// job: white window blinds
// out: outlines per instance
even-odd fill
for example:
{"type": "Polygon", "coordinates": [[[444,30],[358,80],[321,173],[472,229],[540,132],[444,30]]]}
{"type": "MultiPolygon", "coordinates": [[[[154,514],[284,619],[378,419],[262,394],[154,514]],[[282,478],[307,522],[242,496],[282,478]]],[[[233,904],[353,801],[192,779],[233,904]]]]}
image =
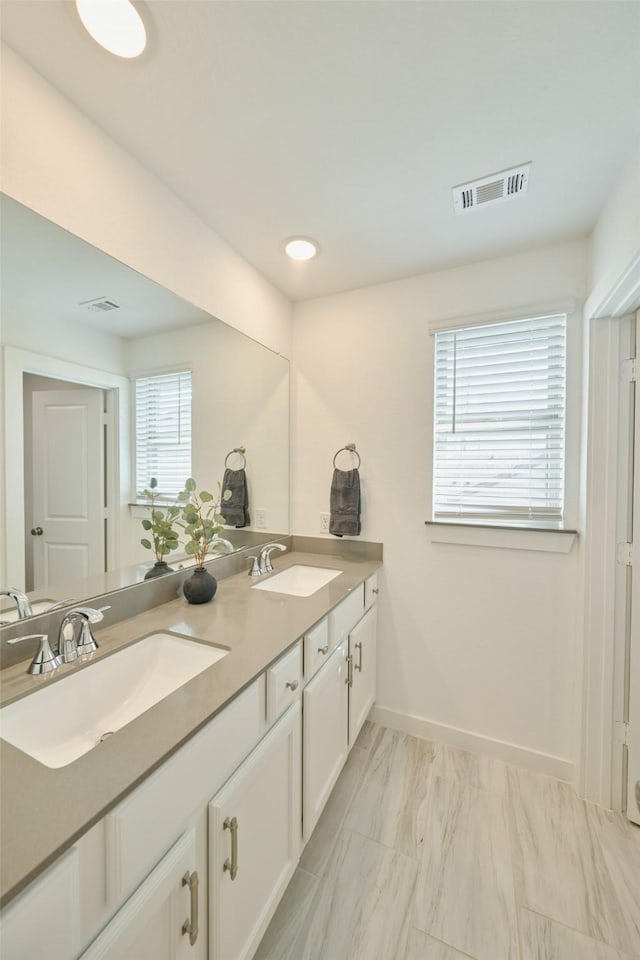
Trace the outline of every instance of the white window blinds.
{"type": "Polygon", "coordinates": [[[136,494],[148,487],[152,476],[158,479],[158,492],[173,497],[184,489],[185,480],[191,476],[191,405],[192,395],[191,372],[182,371],[137,378],[135,386],[136,494]]]}
{"type": "Polygon", "coordinates": [[[566,315],[555,315],[442,331],[435,334],[434,512],[434,519],[560,527],[562,523],[564,496],[566,342],[566,315]]]}

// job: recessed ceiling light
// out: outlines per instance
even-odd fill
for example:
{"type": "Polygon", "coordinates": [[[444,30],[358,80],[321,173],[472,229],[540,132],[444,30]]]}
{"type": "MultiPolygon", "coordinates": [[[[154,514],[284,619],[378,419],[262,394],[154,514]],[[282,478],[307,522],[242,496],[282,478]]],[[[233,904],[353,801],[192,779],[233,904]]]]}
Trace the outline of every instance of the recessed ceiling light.
{"type": "Polygon", "coordinates": [[[108,51],[120,57],[130,59],[139,56],[146,47],[146,30],[140,14],[129,0],[76,0],[76,6],[83,25],[96,42],[108,51]]]}
{"type": "Polygon", "coordinates": [[[292,237],[284,242],[285,253],[292,259],[302,261],[311,259],[317,255],[319,251],[319,245],[314,241],[309,238],[303,237],[292,237]]]}

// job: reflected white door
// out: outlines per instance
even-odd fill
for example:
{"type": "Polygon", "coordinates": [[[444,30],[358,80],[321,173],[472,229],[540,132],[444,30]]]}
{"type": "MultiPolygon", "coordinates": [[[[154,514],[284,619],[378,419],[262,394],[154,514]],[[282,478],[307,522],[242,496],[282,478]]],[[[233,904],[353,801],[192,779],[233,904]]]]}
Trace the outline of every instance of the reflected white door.
{"type": "MultiPolygon", "coordinates": [[[[635,392],[634,460],[633,522],[631,580],[631,613],[629,676],[629,717],[628,740],[627,795],[627,813],[630,820],[640,824],[640,387],[636,381],[635,392]]],[[[636,316],[636,339],[640,333],[640,311],[636,316]]]]}
{"type": "Polygon", "coordinates": [[[103,392],[95,389],[66,391],[38,391],[33,394],[33,512],[31,541],[34,547],[34,585],[35,589],[60,584],[89,576],[105,570],[103,392]]]}

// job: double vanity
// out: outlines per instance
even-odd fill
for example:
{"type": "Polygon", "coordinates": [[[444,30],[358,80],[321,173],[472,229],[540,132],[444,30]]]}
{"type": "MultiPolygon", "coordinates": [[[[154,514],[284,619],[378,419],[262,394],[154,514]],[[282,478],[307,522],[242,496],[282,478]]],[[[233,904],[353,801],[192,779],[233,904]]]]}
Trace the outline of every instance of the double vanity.
{"type": "Polygon", "coordinates": [[[62,665],[55,680],[27,677],[25,663],[2,670],[2,884],[1,942],[6,960],[136,959],[251,960],[375,698],[377,573],[382,554],[360,552],[341,556],[303,552],[295,549],[276,558],[274,573],[257,579],[240,572],[221,581],[214,602],[195,607],[178,598],[95,632],[100,647],[87,666],[62,665]]]}

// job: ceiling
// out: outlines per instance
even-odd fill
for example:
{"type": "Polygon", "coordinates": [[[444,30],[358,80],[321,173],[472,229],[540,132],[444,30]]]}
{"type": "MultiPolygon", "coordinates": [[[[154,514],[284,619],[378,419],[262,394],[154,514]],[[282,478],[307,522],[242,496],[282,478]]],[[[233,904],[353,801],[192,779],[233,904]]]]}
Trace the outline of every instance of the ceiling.
{"type": "Polygon", "coordinates": [[[2,251],[2,312],[14,307],[19,315],[64,320],[74,320],[120,337],[131,338],[212,321],[208,314],[130,268],[6,196],[0,196],[0,244],[2,251]],[[118,304],[118,308],[104,313],[90,310],[85,302],[105,298],[118,304]]]}
{"type": "Polygon", "coordinates": [[[73,4],[59,0],[3,0],[2,38],[62,93],[156,175],[226,241],[292,299],[301,299],[443,268],[588,234],[624,165],[640,141],[640,3],[599,0],[476,2],[380,0],[276,0],[218,2],[203,0],[154,0],[138,5],[151,33],[148,51],[136,61],[121,61],[102,51],[80,27],[73,4]],[[527,196],[459,217],[454,214],[451,186],[528,161],[533,163],[527,196]],[[298,265],[283,257],[282,240],[297,233],[315,237],[323,249],[317,260],[298,265]]]}

